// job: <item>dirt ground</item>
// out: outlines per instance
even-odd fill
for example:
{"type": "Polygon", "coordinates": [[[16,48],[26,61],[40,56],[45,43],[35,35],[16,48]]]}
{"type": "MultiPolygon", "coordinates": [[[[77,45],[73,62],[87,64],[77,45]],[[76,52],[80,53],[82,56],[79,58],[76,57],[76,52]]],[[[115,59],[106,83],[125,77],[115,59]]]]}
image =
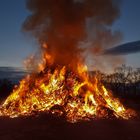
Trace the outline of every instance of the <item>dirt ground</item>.
{"type": "Polygon", "coordinates": [[[0,118],[0,140],[52,140],[139,140],[140,138],[140,120],[126,120],[128,121],[114,119],[112,120],[95,120],[87,122],[81,122],[72,124],[67,122],[61,118],[57,118],[50,115],[42,115],[38,117],[22,118],[17,118],[11,119],[3,117],[0,118]]]}

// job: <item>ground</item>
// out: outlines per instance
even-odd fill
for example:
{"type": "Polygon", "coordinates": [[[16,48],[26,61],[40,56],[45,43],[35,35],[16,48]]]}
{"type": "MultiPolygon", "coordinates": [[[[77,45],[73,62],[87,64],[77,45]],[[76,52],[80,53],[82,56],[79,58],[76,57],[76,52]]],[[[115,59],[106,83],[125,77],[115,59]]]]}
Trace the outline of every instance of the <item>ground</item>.
{"type": "Polygon", "coordinates": [[[95,140],[138,140],[140,137],[140,121],[139,119],[131,120],[126,120],[128,121],[114,119],[112,120],[107,119],[109,120],[104,119],[100,120],[96,120],[85,122],[74,123],[74,124],[66,122],[64,119],[51,116],[52,115],[42,115],[38,117],[21,118],[17,118],[11,119],[3,117],[0,118],[0,140],[39,140],[37,139],[44,140],[95,140]]]}

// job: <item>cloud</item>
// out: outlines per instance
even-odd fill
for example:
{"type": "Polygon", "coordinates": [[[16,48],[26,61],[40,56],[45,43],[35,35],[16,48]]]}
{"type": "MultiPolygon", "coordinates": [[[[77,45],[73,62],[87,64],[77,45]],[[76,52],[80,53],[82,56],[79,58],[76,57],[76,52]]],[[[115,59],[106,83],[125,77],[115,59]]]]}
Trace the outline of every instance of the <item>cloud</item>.
{"type": "Polygon", "coordinates": [[[103,54],[108,55],[125,55],[133,53],[137,53],[140,52],[140,41],[134,41],[136,42],[131,42],[117,46],[109,49],[105,50],[103,54]]]}

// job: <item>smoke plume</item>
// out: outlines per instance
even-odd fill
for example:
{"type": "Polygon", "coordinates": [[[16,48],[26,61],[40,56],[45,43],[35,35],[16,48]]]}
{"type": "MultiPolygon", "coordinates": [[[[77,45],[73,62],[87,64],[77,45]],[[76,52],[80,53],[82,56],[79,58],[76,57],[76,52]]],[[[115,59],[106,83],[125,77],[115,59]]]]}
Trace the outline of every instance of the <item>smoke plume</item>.
{"type": "MultiPolygon", "coordinates": [[[[87,54],[93,59],[99,54],[107,47],[110,47],[121,39],[121,33],[117,31],[113,32],[111,29],[112,24],[119,18],[120,14],[120,0],[27,0],[26,5],[27,3],[27,8],[30,12],[30,14],[25,21],[23,25],[23,30],[29,33],[34,37],[35,37],[37,41],[40,45],[41,51],[46,53],[48,57],[51,56],[54,64],[76,66],[78,62],[82,61],[86,61],[87,54]],[[47,43],[47,46],[42,44],[47,43]]],[[[103,59],[102,60],[98,63],[102,63],[103,59]]],[[[112,61],[110,58],[110,62],[112,61]]],[[[105,62],[105,57],[104,60],[105,62]]]]}

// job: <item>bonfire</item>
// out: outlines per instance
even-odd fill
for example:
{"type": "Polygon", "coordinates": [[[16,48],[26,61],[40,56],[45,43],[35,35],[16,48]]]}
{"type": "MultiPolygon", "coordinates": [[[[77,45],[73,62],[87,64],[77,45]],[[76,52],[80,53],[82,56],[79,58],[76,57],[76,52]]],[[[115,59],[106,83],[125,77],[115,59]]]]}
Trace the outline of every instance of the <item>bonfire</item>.
{"type": "Polygon", "coordinates": [[[89,73],[86,65],[78,64],[77,66],[77,70],[73,71],[69,67],[63,66],[49,66],[42,69],[44,65],[40,65],[40,72],[31,74],[26,76],[22,81],[21,79],[19,86],[16,86],[11,94],[5,101],[2,105],[0,111],[0,116],[8,116],[12,118],[20,116],[28,116],[36,114],[36,113],[45,112],[51,113],[59,116],[64,115],[68,121],[72,122],[76,122],[82,120],[89,120],[97,118],[109,118],[113,116],[118,118],[129,119],[133,113],[129,110],[126,110],[124,106],[120,103],[119,99],[114,98],[111,92],[105,88],[105,86],[100,82],[99,77],[95,75],[92,77],[89,76],[89,73]]]}
{"type": "Polygon", "coordinates": [[[98,60],[95,56],[101,55],[105,48],[118,42],[121,35],[120,32],[112,31],[111,27],[114,22],[119,16],[120,11],[119,8],[119,3],[113,0],[106,0],[102,1],[94,0],[63,0],[59,1],[53,0],[27,0],[27,7],[30,12],[29,16],[25,21],[23,25],[23,30],[27,32],[34,37],[40,47],[36,57],[39,55],[41,62],[37,63],[36,59],[32,58],[36,65],[29,65],[34,71],[21,80],[19,85],[15,87],[10,95],[1,106],[0,111],[0,115],[12,117],[27,116],[42,112],[51,113],[59,116],[63,115],[69,122],[76,122],[82,120],[89,120],[97,118],[107,118],[114,117],[126,119],[129,119],[133,113],[129,110],[125,108],[119,100],[113,97],[113,95],[102,83],[97,75],[89,76],[89,72],[85,61],[90,59],[85,57],[87,53],[91,60],[93,59],[93,64],[99,65],[106,64],[106,66],[112,66],[120,61],[120,57],[108,57],[102,56],[101,60],[96,62],[94,61],[98,60]]]}

